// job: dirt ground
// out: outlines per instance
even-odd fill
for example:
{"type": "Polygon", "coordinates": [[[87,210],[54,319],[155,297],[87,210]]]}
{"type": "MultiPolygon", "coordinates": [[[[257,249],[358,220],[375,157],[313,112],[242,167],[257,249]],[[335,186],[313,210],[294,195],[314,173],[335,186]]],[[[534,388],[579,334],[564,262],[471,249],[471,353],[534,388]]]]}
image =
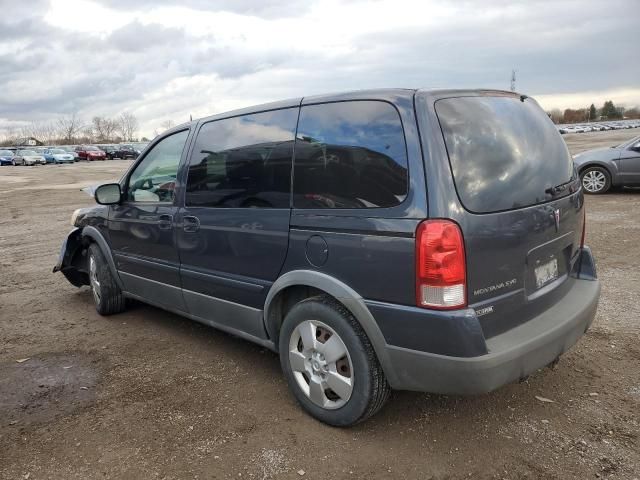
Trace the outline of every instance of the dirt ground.
{"type": "MultiPolygon", "coordinates": [[[[177,479],[411,478],[430,479],[489,478],[501,479],[640,478],[640,191],[629,190],[587,199],[587,242],[593,248],[603,289],[596,322],[583,339],[552,369],[546,368],[522,383],[508,385],[491,394],[471,398],[395,392],[382,412],[364,424],[346,430],[327,427],[303,413],[287,390],[276,355],[257,346],[155,308],[138,305],[117,316],[103,318],[96,314],[88,288],[76,289],[52,270],[73,209],[93,204],[79,187],[118,178],[130,161],[0,168],[0,357],[0,479],[42,479],[140,478],[177,479]]],[[[596,146],[619,143],[640,132],[620,131],[569,135],[565,137],[573,153],[596,146]]]]}

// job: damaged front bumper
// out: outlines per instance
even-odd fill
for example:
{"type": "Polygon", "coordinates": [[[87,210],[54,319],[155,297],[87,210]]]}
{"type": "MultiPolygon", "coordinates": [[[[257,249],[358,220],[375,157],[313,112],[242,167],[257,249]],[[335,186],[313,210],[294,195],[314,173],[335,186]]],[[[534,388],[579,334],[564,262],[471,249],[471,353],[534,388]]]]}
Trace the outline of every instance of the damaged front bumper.
{"type": "Polygon", "coordinates": [[[86,271],[79,266],[85,262],[81,262],[83,256],[82,229],[76,227],[70,231],[67,237],[63,242],[57,263],[53,268],[53,272],[61,272],[71,284],[77,287],[88,284],[88,279],[86,271]]]}

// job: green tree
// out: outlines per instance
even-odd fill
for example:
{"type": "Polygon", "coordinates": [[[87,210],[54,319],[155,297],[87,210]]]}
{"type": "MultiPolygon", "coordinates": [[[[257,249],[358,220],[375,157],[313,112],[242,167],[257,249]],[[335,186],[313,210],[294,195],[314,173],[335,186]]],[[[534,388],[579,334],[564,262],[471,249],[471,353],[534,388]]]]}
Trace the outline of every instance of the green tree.
{"type": "Polygon", "coordinates": [[[597,115],[597,111],[595,105],[592,103],[589,109],[589,120],[596,120],[597,115]]]}
{"type": "Polygon", "coordinates": [[[613,119],[621,117],[619,110],[615,106],[613,102],[610,99],[609,101],[605,101],[603,106],[601,110],[601,115],[606,118],[613,119]]]}

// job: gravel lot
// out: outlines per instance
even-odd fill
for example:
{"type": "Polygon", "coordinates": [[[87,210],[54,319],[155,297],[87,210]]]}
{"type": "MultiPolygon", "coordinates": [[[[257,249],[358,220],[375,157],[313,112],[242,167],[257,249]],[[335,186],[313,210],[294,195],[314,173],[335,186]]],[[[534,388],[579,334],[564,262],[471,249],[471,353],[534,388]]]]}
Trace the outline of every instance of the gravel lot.
{"type": "MultiPolygon", "coordinates": [[[[603,289],[598,316],[590,332],[552,369],[545,369],[522,383],[509,385],[491,394],[474,397],[456,397],[396,392],[381,413],[364,424],[345,430],[329,428],[305,415],[287,391],[276,355],[257,346],[155,308],[139,305],[120,315],[104,319],[95,312],[88,289],[75,289],[60,275],[51,273],[73,209],[93,203],[79,187],[120,177],[129,160],[54,166],[0,168],[0,406],[0,479],[177,478],[283,478],[509,478],[640,478],[640,241],[640,191],[627,190],[588,199],[587,242],[594,249],[603,289]]],[[[623,141],[639,133],[634,130],[567,135],[565,139],[573,152],[623,141]]]]}

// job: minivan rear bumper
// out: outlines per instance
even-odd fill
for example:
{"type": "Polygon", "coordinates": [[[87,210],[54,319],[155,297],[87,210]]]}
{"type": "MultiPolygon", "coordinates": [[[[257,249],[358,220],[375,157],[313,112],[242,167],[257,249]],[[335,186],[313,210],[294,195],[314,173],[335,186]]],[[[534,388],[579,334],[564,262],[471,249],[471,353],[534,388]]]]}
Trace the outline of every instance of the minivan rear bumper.
{"type": "Polygon", "coordinates": [[[488,354],[472,357],[452,357],[387,345],[388,364],[390,371],[387,375],[392,388],[447,394],[472,394],[485,393],[522,378],[551,363],[575,344],[590,326],[595,316],[600,292],[600,284],[597,278],[589,279],[575,279],[572,287],[562,300],[537,317],[515,328],[487,340],[488,354]]]}

